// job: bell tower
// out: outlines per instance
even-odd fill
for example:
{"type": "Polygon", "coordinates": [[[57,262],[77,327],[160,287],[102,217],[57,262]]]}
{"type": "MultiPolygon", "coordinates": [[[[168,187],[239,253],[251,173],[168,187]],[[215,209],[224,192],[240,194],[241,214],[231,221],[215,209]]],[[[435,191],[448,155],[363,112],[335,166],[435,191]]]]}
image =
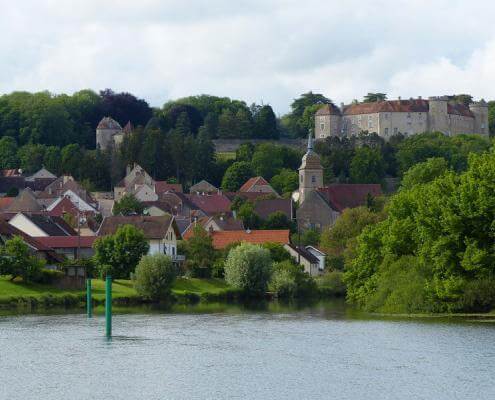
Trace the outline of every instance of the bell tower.
{"type": "Polygon", "coordinates": [[[302,163],[299,169],[299,204],[303,203],[308,193],[317,189],[323,186],[323,168],[322,168],[319,156],[313,151],[313,138],[310,130],[308,137],[307,151],[302,159],[302,163]]]}

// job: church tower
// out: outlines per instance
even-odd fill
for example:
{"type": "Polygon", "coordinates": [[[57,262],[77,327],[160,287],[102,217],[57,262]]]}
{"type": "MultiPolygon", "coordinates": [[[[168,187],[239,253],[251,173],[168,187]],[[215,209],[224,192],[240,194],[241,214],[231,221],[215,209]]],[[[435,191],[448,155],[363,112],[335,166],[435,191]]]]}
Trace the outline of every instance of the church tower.
{"type": "Polygon", "coordinates": [[[307,151],[302,159],[302,163],[299,169],[299,204],[303,203],[308,193],[317,189],[323,186],[323,168],[322,168],[319,156],[313,151],[313,139],[311,130],[308,137],[307,151]]]}

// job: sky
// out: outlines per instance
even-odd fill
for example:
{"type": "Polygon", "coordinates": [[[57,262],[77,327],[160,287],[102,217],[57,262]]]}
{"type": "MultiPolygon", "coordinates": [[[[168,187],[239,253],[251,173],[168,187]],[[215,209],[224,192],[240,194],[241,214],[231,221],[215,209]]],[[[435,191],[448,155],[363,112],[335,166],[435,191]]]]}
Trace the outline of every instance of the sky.
{"type": "Polygon", "coordinates": [[[160,106],[167,101],[188,95],[211,94],[271,105],[277,114],[287,113],[293,99],[307,91],[322,93],[338,104],[362,98],[367,92],[386,92],[391,99],[470,92],[475,98],[495,99],[495,1],[394,0],[297,0],[212,0],[206,1],[184,0],[0,0],[0,94],[21,90],[33,91],[48,90],[54,93],[69,93],[88,88],[96,90],[111,88],[116,91],[127,91],[147,100],[153,106],[160,106]]]}

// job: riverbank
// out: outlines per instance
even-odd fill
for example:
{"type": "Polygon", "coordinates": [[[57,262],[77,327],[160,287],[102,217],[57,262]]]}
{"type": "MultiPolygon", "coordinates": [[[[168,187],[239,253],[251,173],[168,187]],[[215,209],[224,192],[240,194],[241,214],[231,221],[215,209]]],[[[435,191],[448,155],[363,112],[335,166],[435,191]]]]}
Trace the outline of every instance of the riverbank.
{"type": "MultiPolygon", "coordinates": [[[[31,283],[27,284],[16,281],[12,282],[6,277],[0,277],[0,308],[37,307],[47,308],[52,307],[81,307],[85,305],[86,299],[86,290],[62,290],[51,285],[31,283]]],[[[172,301],[180,303],[193,303],[201,301],[230,301],[235,299],[239,292],[231,287],[222,280],[216,279],[177,278],[172,289],[172,301]]],[[[113,303],[117,305],[136,305],[145,303],[135,290],[131,280],[115,280],[112,285],[113,303]]],[[[93,305],[103,304],[105,299],[105,281],[93,278],[92,283],[93,305]]]]}

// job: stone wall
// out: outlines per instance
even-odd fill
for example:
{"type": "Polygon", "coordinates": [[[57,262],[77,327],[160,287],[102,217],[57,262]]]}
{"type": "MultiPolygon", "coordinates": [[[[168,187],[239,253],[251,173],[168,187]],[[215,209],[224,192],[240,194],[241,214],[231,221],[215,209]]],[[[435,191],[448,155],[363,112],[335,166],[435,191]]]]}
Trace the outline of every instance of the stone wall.
{"type": "Polygon", "coordinates": [[[303,150],[307,147],[307,138],[294,139],[290,139],[284,138],[279,140],[259,139],[217,139],[213,140],[215,147],[216,152],[235,152],[239,148],[241,144],[245,143],[250,142],[254,144],[265,143],[271,143],[281,145],[303,150]]]}

